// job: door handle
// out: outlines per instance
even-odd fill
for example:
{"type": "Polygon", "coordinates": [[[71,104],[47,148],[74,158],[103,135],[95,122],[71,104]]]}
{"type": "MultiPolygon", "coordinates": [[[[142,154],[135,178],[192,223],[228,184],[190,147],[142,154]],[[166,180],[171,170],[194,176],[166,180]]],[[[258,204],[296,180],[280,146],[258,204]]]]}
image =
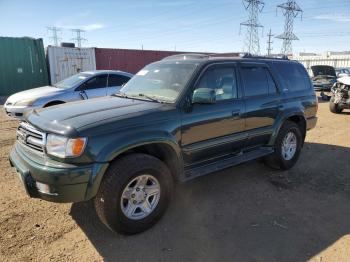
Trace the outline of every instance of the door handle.
{"type": "Polygon", "coordinates": [[[235,121],[236,120],[241,118],[241,114],[239,110],[235,111],[232,111],[232,117],[235,121]]]}

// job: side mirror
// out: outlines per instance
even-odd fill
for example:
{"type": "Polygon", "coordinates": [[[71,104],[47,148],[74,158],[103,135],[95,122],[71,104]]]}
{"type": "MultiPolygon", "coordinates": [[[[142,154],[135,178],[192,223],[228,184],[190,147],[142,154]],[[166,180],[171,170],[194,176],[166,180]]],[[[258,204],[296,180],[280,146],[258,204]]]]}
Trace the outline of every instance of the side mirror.
{"type": "Polygon", "coordinates": [[[79,92],[79,94],[83,100],[87,100],[88,98],[87,93],[83,90],[79,92]]]}
{"type": "Polygon", "coordinates": [[[198,104],[212,104],[216,102],[216,97],[215,90],[208,88],[200,88],[195,90],[194,91],[192,101],[193,104],[197,103],[198,104]]]}

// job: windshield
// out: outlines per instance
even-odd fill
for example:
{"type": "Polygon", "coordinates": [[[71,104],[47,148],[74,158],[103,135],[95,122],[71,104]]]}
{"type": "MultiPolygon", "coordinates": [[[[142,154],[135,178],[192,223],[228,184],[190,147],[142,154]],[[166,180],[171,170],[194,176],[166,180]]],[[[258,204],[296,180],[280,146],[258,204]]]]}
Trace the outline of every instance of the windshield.
{"type": "Polygon", "coordinates": [[[177,98],[186,85],[197,66],[196,64],[191,64],[175,62],[171,63],[164,63],[152,64],[147,66],[136,74],[120,91],[124,95],[130,97],[137,97],[141,99],[146,99],[150,100],[155,99],[164,102],[174,103],[177,98]]]}
{"type": "Polygon", "coordinates": [[[63,89],[67,89],[72,87],[76,85],[77,84],[84,82],[85,80],[91,76],[91,75],[84,73],[81,73],[74,75],[63,80],[53,85],[55,86],[55,87],[63,89]]]}

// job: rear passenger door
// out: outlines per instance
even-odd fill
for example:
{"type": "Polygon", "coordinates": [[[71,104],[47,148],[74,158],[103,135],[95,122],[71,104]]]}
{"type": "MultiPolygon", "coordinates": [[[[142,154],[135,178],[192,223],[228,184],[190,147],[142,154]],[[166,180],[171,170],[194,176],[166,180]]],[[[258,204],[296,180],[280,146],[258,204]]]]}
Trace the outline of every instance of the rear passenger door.
{"type": "Polygon", "coordinates": [[[262,63],[242,63],[240,67],[241,78],[243,89],[245,108],[245,129],[247,136],[245,147],[252,147],[264,145],[268,142],[273,131],[273,126],[282,108],[282,106],[279,91],[277,87],[276,82],[268,66],[262,63]]]}
{"type": "Polygon", "coordinates": [[[107,91],[107,95],[117,94],[122,87],[122,86],[130,80],[130,77],[122,75],[114,74],[110,74],[108,78],[108,84],[107,91]]]}

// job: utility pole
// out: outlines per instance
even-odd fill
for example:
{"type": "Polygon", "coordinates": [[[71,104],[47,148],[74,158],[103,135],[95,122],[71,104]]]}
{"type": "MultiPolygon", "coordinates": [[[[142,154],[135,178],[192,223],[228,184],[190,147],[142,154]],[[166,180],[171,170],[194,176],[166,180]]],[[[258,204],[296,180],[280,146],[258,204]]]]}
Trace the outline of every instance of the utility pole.
{"type": "Polygon", "coordinates": [[[271,56],[271,51],[273,50],[272,45],[273,41],[270,39],[274,36],[271,32],[271,27],[268,34],[267,33],[268,39],[267,45],[268,43],[267,54],[269,56],[271,56]]]}
{"type": "Polygon", "coordinates": [[[243,4],[245,8],[249,13],[249,17],[247,21],[240,23],[240,29],[242,25],[247,27],[247,31],[246,33],[244,46],[245,52],[246,50],[251,54],[260,54],[259,33],[259,28],[263,28],[263,27],[259,22],[258,17],[259,13],[261,13],[263,9],[265,4],[263,1],[259,0],[243,0],[243,4]]]}
{"type": "Polygon", "coordinates": [[[84,38],[82,38],[81,33],[84,33],[85,31],[81,29],[71,29],[72,32],[76,34],[76,37],[71,39],[76,42],[79,49],[80,48],[82,47],[82,44],[81,46],[82,42],[88,40],[84,38]]]}
{"type": "Polygon", "coordinates": [[[52,33],[51,34],[50,40],[51,39],[53,40],[54,46],[58,46],[59,44],[59,40],[60,40],[62,39],[58,37],[58,32],[61,32],[62,30],[63,29],[53,26],[49,27],[47,27],[47,30],[52,33]]]}
{"type": "Polygon", "coordinates": [[[277,10],[281,9],[283,14],[285,18],[284,32],[276,37],[283,40],[283,43],[281,51],[284,55],[292,54],[293,50],[292,49],[292,41],[296,40],[300,40],[299,39],[293,32],[294,18],[296,18],[300,13],[302,19],[302,10],[297,3],[293,0],[289,0],[285,3],[281,4],[277,6],[277,10]]]}

